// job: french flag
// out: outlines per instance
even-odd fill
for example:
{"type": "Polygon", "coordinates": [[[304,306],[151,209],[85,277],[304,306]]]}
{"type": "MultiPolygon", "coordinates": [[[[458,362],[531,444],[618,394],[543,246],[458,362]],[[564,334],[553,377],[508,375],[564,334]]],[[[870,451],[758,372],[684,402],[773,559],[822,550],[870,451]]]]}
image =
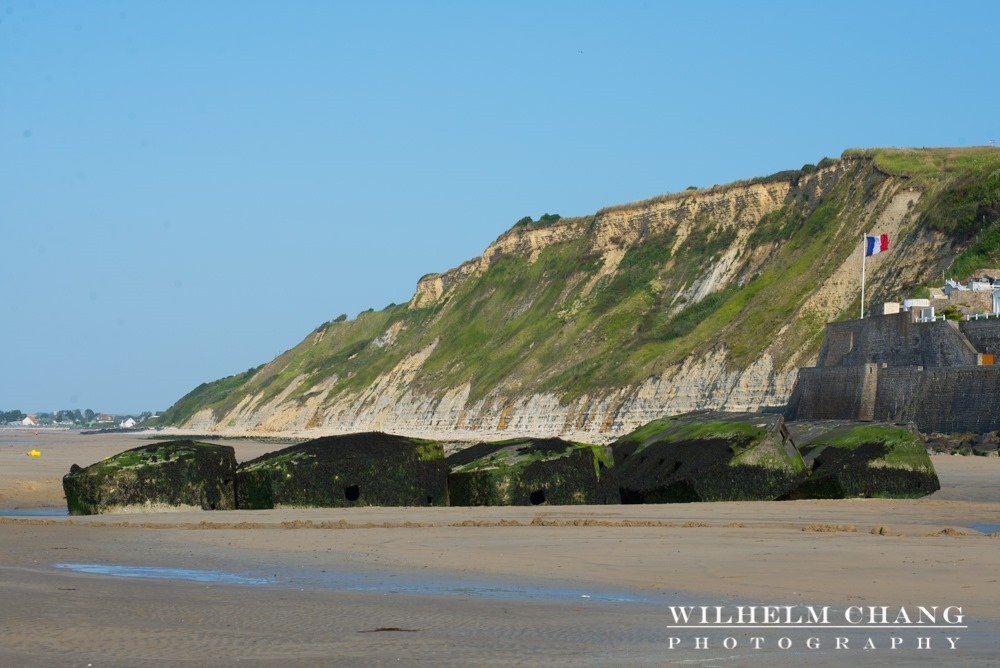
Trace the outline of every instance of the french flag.
{"type": "Polygon", "coordinates": [[[870,256],[884,252],[886,252],[889,248],[889,238],[887,234],[883,234],[879,235],[867,235],[865,238],[865,256],[870,256]]]}

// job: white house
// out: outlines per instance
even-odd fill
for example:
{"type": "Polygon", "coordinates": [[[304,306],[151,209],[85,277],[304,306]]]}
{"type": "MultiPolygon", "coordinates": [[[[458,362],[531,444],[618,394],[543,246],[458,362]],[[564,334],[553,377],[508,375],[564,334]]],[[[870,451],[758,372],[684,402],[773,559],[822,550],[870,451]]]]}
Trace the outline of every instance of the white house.
{"type": "Polygon", "coordinates": [[[136,421],[130,417],[122,421],[121,421],[119,426],[122,428],[130,428],[135,427],[136,421]]]}
{"type": "Polygon", "coordinates": [[[40,425],[40,421],[34,416],[29,415],[23,418],[21,422],[21,425],[31,427],[35,426],[35,427],[40,425]]]}

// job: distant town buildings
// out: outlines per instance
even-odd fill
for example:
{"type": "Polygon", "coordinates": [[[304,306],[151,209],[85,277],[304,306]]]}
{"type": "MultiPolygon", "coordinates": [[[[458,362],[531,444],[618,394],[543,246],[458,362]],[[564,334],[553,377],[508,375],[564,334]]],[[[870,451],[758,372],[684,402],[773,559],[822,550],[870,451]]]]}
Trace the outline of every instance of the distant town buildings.
{"type": "Polygon", "coordinates": [[[28,427],[39,426],[40,422],[37,417],[32,415],[29,415],[24,417],[21,421],[21,425],[28,427]]]}
{"type": "Polygon", "coordinates": [[[902,305],[896,302],[886,302],[882,308],[882,315],[889,315],[901,312],[918,311],[920,321],[948,318],[955,320],[995,316],[1000,316],[1000,269],[979,270],[965,282],[949,279],[945,281],[943,287],[929,287],[927,297],[903,299],[902,305]]]}

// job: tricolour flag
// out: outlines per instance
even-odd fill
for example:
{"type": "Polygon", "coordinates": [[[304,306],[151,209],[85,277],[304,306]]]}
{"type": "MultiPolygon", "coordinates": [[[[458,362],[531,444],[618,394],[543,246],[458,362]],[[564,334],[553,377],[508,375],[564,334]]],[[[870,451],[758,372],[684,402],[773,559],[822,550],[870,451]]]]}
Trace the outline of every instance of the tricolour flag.
{"type": "Polygon", "coordinates": [[[889,248],[889,238],[887,234],[882,234],[880,235],[867,235],[865,239],[865,256],[869,256],[887,251],[889,248]]]}

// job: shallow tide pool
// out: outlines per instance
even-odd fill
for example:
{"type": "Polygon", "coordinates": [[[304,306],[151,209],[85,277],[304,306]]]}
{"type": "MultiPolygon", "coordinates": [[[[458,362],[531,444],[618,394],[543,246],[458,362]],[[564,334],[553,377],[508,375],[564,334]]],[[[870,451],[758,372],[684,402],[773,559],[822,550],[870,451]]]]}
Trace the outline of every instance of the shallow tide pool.
{"type": "Polygon", "coordinates": [[[123,577],[174,580],[187,580],[199,582],[229,584],[256,585],[270,584],[272,581],[266,578],[251,577],[219,571],[161,567],[115,565],[108,564],[56,563],[53,567],[61,569],[90,574],[123,577]]]}

